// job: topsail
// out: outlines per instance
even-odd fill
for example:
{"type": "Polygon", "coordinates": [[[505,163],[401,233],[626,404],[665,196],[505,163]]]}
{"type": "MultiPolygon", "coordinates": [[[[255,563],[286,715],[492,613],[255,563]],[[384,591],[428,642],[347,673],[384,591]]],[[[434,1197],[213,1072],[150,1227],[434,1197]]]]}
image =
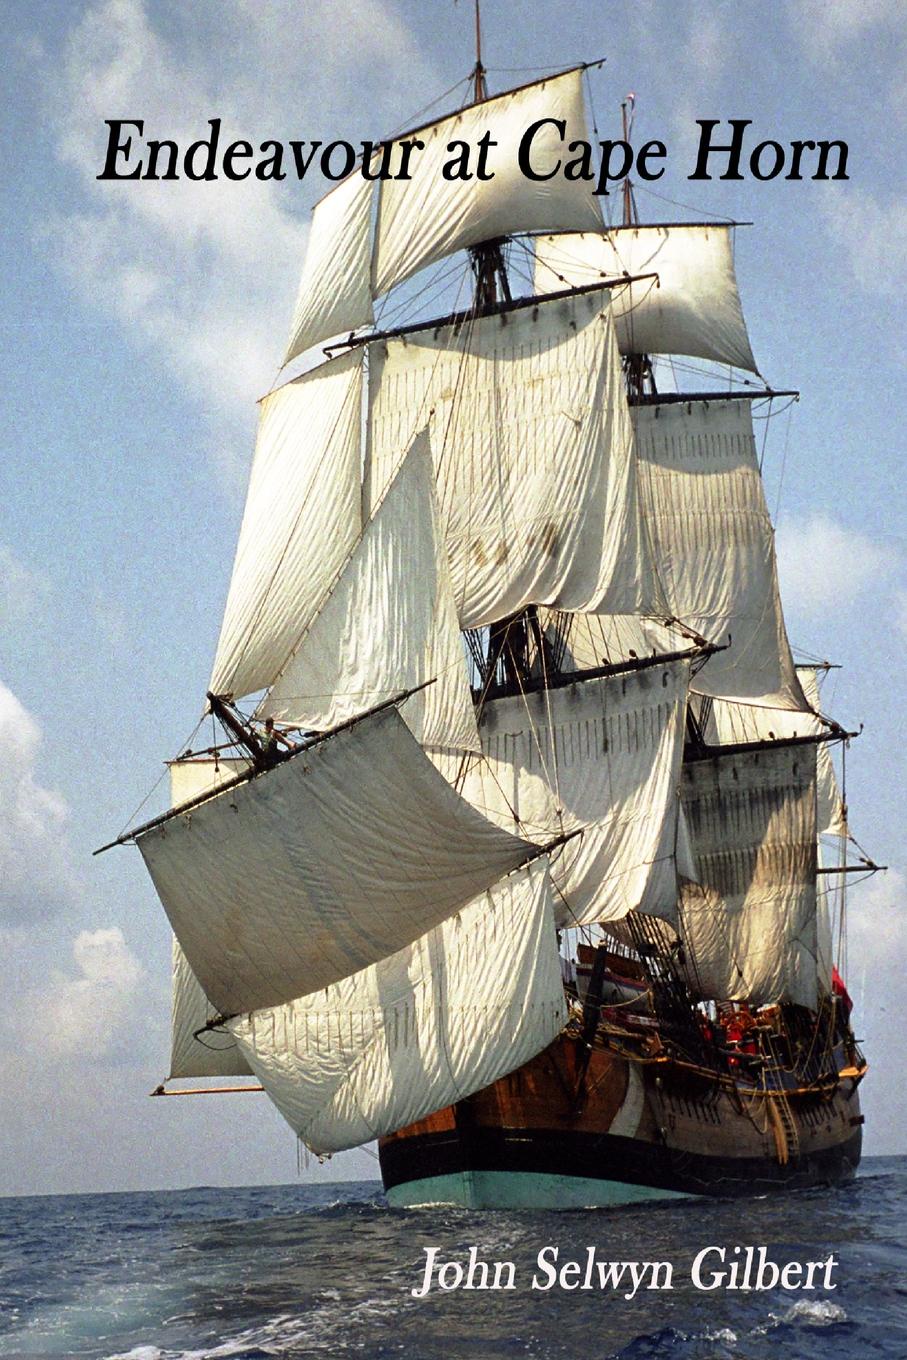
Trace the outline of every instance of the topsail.
{"type": "Polygon", "coordinates": [[[487,703],[480,724],[482,755],[463,762],[458,753],[432,752],[432,758],[477,809],[499,826],[540,841],[581,828],[583,834],[566,844],[551,869],[557,895],[555,913],[559,927],[620,919],[636,907],[675,922],[678,791],[689,678],[688,659],[658,664],[633,673],[581,680],[570,685],[487,703]]]}
{"type": "Polygon", "coordinates": [[[461,327],[441,326],[370,346],[370,406],[367,481],[371,504],[379,500],[416,431],[427,423],[454,592],[461,628],[472,628],[498,620],[533,602],[561,608],[633,613],[657,610],[660,600],[640,524],[632,430],[623,388],[607,291],[478,318],[461,327]]]}
{"type": "MultiPolygon", "coordinates": [[[[171,1053],[169,1078],[180,1078],[249,1075],[251,1071],[241,1054],[233,1037],[225,1032],[209,1031],[196,1037],[219,1013],[207,998],[178,941],[174,935],[172,949],[171,1053]]],[[[248,761],[223,757],[216,759],[195,759],[170,763],[171,802],[175,806],[215,789],[248,768],[248,761]]]]}
{"type": "MultiPolygon", "coordinates": [[[[524,175],[518,164],[518,146],[527,129],[539,119],[562,120],[564,136],[549,122],[533,139],[533,167],[541,176],[554,168],[568,142],[586,139],[581,70],[576,69],[472,105],[413,133],[424,144],[411,159],[408,178],[368,182],[358,171],[317,205],[285,363],[319,341],[373,321],[371,301],[421,269],[461,249],[518,232],[534,230],[601,230],[602,220],[598,201],[585,181],[569,181],[560,175],[535,181],[524,175]],[[487,133],[493,141],[494,172],[488,179],[443,177],[443,165],[451,159],[451,143],[475,145],[487,133]],[[371,240],[370,217],[374,197],[377,201],[377,227],[371,240]]],[[[385,157],[392,171],[401,165],[399,143],[393,143],[385,157]]]]}
{"type": "Polygon", "coordinates": [[[543,236],[536,241],[535,289],[540,293],[633,275],[651,275],[616,290],[614,302],[620,351],[624,354],[672,354],[696,356],[756,372],[737,287],[732,254],[731,228],[723,224],[688,224],[623,226],[603,232],[543,236]]]}
{"type": "Polygon", "coordinates": [[[315,615],[333,581],[354,547],[361,530],[360,458],[361,350],[339,358],[274,391],[262,401],[258,436],[231,583],[209,689],[217,695],[245,696],[269,685],[289,656],[303,626],[315,615]]]}
{"type": "MultiPolygon", "coordinates": [[[[750,400],[708,400],[691,396],[687,401],[647,403],[634,408],[641,516],[669,615],[721,648],[695,678],[694,689],[702,694],[779,708],[804,709],[808,707],[795,670],[781,610],[773,532],[765,499],[753,434],[750,400]]],[[[598,631],[578,618],[570,633],[570,647],[578,665],[597,665],[598,631]]],[[[664,626],[656,622],[650,634],[652,645],[664,644],[664,626]]]]}
{"type": "Polygon", "coordinates": [[[359,543],[310,624],[302,632],[286,665],[278,674],[258,713],[321,732],[405,691],[428,685],[412,696],[402,710],[403,717],[420,742],[478,749],[479,743],[446,554],[437,513],[432,464],[427,435],[423,431],[413,443],[380,505],[364,528],[359,543]]]}

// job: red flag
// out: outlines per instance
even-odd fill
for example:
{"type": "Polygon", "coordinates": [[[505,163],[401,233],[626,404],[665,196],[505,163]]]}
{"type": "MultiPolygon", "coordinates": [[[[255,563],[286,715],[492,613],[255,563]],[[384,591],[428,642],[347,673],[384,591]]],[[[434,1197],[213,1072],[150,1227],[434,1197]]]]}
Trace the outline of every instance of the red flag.
{"type": "Polygon", "coordinates": [[[832,991],[834,995],[840,998],[844,1009],[845,1015],[849,1018],[853,1007],[853,1003],[850,997],[843,979],[839,973],[836,966],[833,965],[832,976],[832,991]]]}

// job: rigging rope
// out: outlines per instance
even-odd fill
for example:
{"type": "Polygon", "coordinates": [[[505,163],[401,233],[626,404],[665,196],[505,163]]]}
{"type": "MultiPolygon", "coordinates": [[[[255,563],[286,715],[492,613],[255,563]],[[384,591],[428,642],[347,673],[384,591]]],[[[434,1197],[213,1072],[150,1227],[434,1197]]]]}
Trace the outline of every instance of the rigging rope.
{"type": "MultiPolygon", "coordinates": [[[[119,834],[120,836],[124,835],[129,827],[140,814],[150,799],[156,792],[162,782],[167,776],[170,768],[165,764],[164,769],[153,785],[146,794],[132,814],[128,816],[119,834]]],[[[197,722],[186,740],[178,746],[178,751],[184,751],[191,748],[192,741],[204,722],[204,714],[197,722]]]]}

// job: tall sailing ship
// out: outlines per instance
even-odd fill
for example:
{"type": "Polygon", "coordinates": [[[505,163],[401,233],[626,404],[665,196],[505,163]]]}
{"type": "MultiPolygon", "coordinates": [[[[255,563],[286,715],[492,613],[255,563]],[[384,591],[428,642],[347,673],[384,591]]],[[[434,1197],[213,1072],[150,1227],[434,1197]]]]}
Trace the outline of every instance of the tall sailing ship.
{"type": "Polygon", "coordinates": [[[796,667],[787,638],[753,424],[791,398],[760,379],[739,305],[731,222],[638,223],[628,180],[623,225],[607,226],[589,182],[556,176],[533,182],[517,171],[516,144],[530,124],[549,119],[532,144],[536,167],[553,167],[570,141],[587,141],[581,67],[488,98],[479,55],[470,104],[390,141],[316,205],[285,364],[331,340],[320,360],[263,398],[248,498],[205,710],[225,735],[171,762],[172,808],[118,839],[137,842],[174,931],[172,1078],[255,1077],[307,1147],[321,1156],[376,1140],[390,1203],[589,1207],[671,1192],[730,1195],[837,1182],[854,1174],[862,1144],[858,1089],[865,1071],[840,973],[849,830],[829,746],[850,736],[820,711],[820,669],[796,667]],[[465,249],[473,293],[460,312],[386,325],[390,291],[465,249]],[[496,145],[494,178],[446,179],[441,172],[454,138],[473,146],[488,132],[496,145]],[[414,135],[423,144],[407,179],[379,178],[377,158],[392,170],[414,135]],[[680,388],[711,363],[705,390],[680,388]]]}

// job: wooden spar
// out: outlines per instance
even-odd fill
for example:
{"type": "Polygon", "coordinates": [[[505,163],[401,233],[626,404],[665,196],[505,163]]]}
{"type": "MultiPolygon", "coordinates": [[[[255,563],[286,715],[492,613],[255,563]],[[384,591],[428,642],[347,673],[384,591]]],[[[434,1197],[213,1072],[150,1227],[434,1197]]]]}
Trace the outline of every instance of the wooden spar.
{"type": "MultiPolygon", "coordinates": [[[[110,842],[93,851],[93,855],[98,855],[118,845],[127,844],[140,835],[171,820],[265,772],[254,766],[229,780],[170,809],[166,812],[122,834],[110,842]]],[[[307,751],[367,718],[403,702],[414,694],[435,683],[434,678],[376,705],[300,745],[285,758],[281,763],[307,751]]]]}
{"type": "MultiPolygon", "coordinates": [[[[638,224],[634,220],[633,204],[632,181],[628,172],[624,178],[622,187],[624,227],[638,224]]],[[[625,100],[621,105],[623,140],[626,146],[629,146],[630,121],[627,113],[627,104],[625,100]]]]}
{"type": "Polygon", "coordinates": [[[887,871],[888,865],[880,865],[870,861],[859,864],[817,868],[816,873],[826,875],[834,875],[854,873],[872,873],[880,871],[887,871]]]}
{"type": "Polygon", "coordinates": [[[265,1088],[261,1085],[250,1085],[186,1088],[180,1088],[168,1090],[162,1084],[148,1094],[152,1097],[166,1097],[217,1094],[230,1094],[246,1092],[262,1093],[265,1088]]]}
{"type": "Polygon", "coordinates": [[[516,873],[527,865],[558,848],[580,835],[584,834],[585,827],[581,826],[571,831],[563,833],[545,844],[538,847],[505,876],[516,873]]]}
{"type": "Polygon", "coordinates": [[[770,389],[746,391],[682,392],[633,394],[628,395],[628,403],[632,406],[650,406],[701,402],[705,403],[732,400],[758,400],[788,397],[799,399],[800,391],[791,389],[776,390],[770,389]]]}
{"type": "MultiPolygon", "coordinates": [[[[483,315],[503,314],[546,303],[625,286],[635,282],[658,278],[657,270],[637,275],[623,275],[617,278],[549,293],[495,303],[484,311],[483,315]]],[[[474,307],[451,314],[382,331],[377,331],[361,336],[352,336],[345,340],[323,347],[327,355],[336,350],[351,348],[376,341],[400,337],[423,331],[436,331],[448,327],[456,328],[476,318],[474,307]]]]}
{"type": "Polygon", "coordinates": [[[710,221],[686,221],[656,222],[641,224],[617,224],[606,227],[599,233],[586,231],[579,229],[567,229],[555,232],[548,230],[532,230],[521,234],[530,239],[539,237],[581,235],[611,235],[622,231],[655,228],[669,229],[684,227],[746,227],[754,225],[752,221],[740,221],[726,219],[710,221]]]}
{"type": "Polygon", "coordinates": [[[222,723],[250,753],[256,769],[262,770],[266,767],[266,756],[261,744],[252,731],[240,722],[230,707],[220,696],[208,691],[206,697],[213,713],[222,723]]]}
{"type": "Polygon", "coordinates": [[[723,745],[707,745],[703,749],[685,753],[684,763],[690,763],[762,750],[772,750],[778,748],[815,745],[836,740],[849,740],[859,734],[839,730],[782,738],[765,738],[757,740],[723,745]]]}
{"type": "Polygon", "coordinates": [[[475,30],[476,52],[476,63],[473,71],[475,100],[478,103],[487,99],[487,85],[485,79],[485,69],[482,62],[481,47],[481,29],[480,0],[475,0],[475,30]]]}
{"type": "MultiPolygon", "coordinates": [[[[727,649],[727,645],[703,644],[684,650],[656,654],[578,671],[562,672],[544,677],[530,677],[521,682],[520,691],[528,693],[544,690],[552,690],[601,678],[630,673],[679,660],[703,658],[727,649]]],[[[509,696],[511,692],[509,688],[503,694],[504,686],[488,687],[484,698],[491,700],[509,696]]]]}

